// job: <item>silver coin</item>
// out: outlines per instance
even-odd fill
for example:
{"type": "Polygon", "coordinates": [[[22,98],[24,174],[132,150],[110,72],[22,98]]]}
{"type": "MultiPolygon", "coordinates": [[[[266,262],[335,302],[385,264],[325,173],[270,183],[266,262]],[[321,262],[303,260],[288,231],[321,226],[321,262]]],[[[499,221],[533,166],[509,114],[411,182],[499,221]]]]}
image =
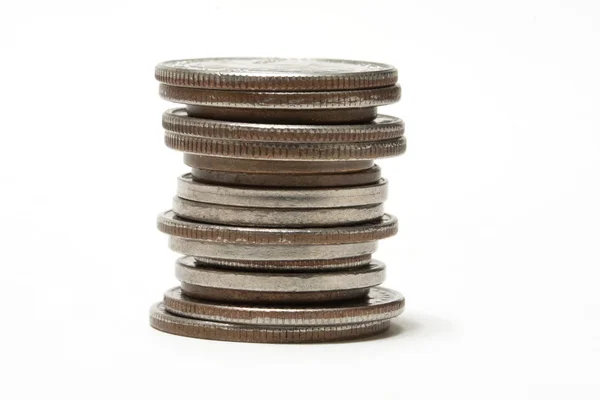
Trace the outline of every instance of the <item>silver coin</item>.
{"type": "Polygon", "coordinates": [[[248,173],[294,174],[342,173],[360,171],[373,167],[375,163],[371,160],[329,161],[284,161],[218,157],[189,153],[184,153],[184,163],[189,167],[207,170],[248,173]]]}
{"type": "Polygon", "coordinates": [[[321,227],[326,226],[349,225],[375,220],[383,216],[384,212],[382,204],[373,204],[360,206],[333,208],[268,208],[233,206],[197,202],[184,199],[176,196],[173,200],[173,212],[180,217],[196,221],[219,224],[246,226],[277,227],[321,227]]]}
{"type": "Polygon", "coordinates": [[[294,174],[268,173],[251,173],[235,172],[217,171],[193,168],[191,172],[193,179],[198,181],[216,184],[284,188],[291,187],[295,188],[304,187],[334,187],[357,186],[375,183],[381,179],[381,169],[376,165],[371,168],[354,172],[338,173],[294,174]]]}
{"type": "Polygon", "coordinates": [[[202,89],[161,84],[159,88],[159,94],[165,100],[181,104],[217,107],[225,107],[251,109],[302,109],[306,110],[321,109],[342,109],[371,107],[388,105],[399,101],[401,96],[401,89],[398,85],[365,89],[328,91],[284,92],[224,90],[202,89]]]}
{"type": "Polygon", "coordinates": [[[386,179],[380,179],[377,183],[360,186],[329,188],[280,189],[241,187],[211,184],[197,181],[192,178],[191,174],[184,174],[178,178],[177,196],[191,201],[215,204],[248,207],[271,208],[333,208],[359,206],[383,203],[387,196],[387,183],[386,179]]]}
{"type": "Polygon", "coordinates": [[[397,79],[397,71],[392,65],[363,61],[324,59],[257,58],[204,58],[200,59],[172,60],[160,63],[156,66],[155,75],[157,80],[168,85],[235,90],[299,91],[312,90],[334,90],[367,88],[394,85],[397,79]]]}
{"type": "Polygon", "coordinates": [[[246,260],[324,260],[359,256],[374,253],[377,247],[377,242],[352,243],[348,244],[314,245],[291,245],[287,246],[275,245],[249,245],[222,243],[212,243],[178,237],[169,236],[169,249],[179,253],[191,256],[223,259],[246,260]]]}
{"type": "Polygon", "coordinates": [[[183,139],[191,137],[262,142],[328,143],[365,142],[387,140],[402,136],[404,132],[404,123],[398,118],[380,114],[375,120],[365,124],[305,125],[271,124],[260,124],[207,119],[203,118],[189,117],[185,108],[167,110],[163,115],[163,128],[173,137],[179,136],[183,139]]]}
{"type": "Polygon", "coordinates": [[[177,335],[205,339],[244,342],[267,343],[303,343],[336,341],[360,338],[373,335],[387,330],[390,325],[390,320],[373,321],[354,324],[327,326],[260,326],[226,323],[202,320],[177,316],[166,311],[164,303],[159,303],[152,306],[150,310],[150,325],[157,330],[177,335]]]}
{"type": "Polygon", "coordinates": [[[397,231],[397,218],[385,213],[381,219],[361,224],[348,226],[304,228],[279,228],[245,227],[211,224],[186,220],[178,217],[171,210],[159,215],[157,221],[157,226],[160,231],[170,235],[207,242],[239,244],[268,244],[291,245],[316,244],[322,245],[367,242],[383,239],[394,235],[397,231]]]}
{"type": "Polygon", "coordinates": [[[269,306],[243,305],[230,304],[205,301],[187,296],[182,291],[180,286],[167,291],[164,296],[164,303],[166,310],[174,314],[186,317],[220,322],[257,325],[300,326],[333,325],[367,322],[394,318],[403,312],[405,300],[401,294],[393,290],[380,287],[371,288],[364,298],[342,302],[338,302],[316,305],[269,306]]]}
{"type": "Polygon", "coordinates": [[[310,292],[344,290],[358,289],[376,286],[381,284],[385,277],[385,267],[383,263],[373,260],[367,266],[349,270],[335,271],[301,272],[294,273],[290,272],[262,272],[242,271],[212,268],[208,266],[197,263],[193,257],[184,257],[177,260],[175,275],[180,282],[206,287],[239,290],[274,292],[310,292]]]}
{"type": "Polygon", "coordinates": [[[349,269],[366,265],[371,261],[371,254],[365,254],[359,256],[329,259],[315,260],[242,260],[221,259],[195,256],[196,260],[201,263],[223,268],[234,269],[269,271],[291,271],[298,272],[302,271],[335,270],[349,269]]]}

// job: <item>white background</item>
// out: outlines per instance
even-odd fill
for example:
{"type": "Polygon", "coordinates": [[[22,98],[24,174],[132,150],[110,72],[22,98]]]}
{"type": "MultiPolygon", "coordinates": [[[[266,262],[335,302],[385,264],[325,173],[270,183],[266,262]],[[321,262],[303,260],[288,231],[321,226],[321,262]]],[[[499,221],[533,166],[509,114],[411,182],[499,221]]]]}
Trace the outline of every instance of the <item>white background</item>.
{"type": "Polygon", "coordinates": [[[0,296],[3,308],[0,323],[0,398],[142,398],[432,399],[447,398],[474,399],[596,399],[600,396],[599,195],[600,155],[600,9],[596,1],[367,1],[238,1],[189,2],[149,1],[2,1],[0,8],[1,127],[0,164],[0,296]],[[155,230],[155,215],[169,208],[178,175],[186,171],[180,154],[164,147],[159,117],[171,105],[159,99],[153,73],[156,62],[177,58],[219,56],[337,57],[387,62],[398,66],[403,100],[382,110],[405,119],[409,146],[406,156],[379,162],[392,187],[386,210],[400,217],[400,234],[381,243],[377,256],[389,266],[387,285],[405,293],[408,309],[384,339],[340,344],[312,345],[261,345],[194,340],[160,333],[148,327],[148,307],[176,283],[173,266],[176,255],[168,250],[166,237],[155,230]]]}

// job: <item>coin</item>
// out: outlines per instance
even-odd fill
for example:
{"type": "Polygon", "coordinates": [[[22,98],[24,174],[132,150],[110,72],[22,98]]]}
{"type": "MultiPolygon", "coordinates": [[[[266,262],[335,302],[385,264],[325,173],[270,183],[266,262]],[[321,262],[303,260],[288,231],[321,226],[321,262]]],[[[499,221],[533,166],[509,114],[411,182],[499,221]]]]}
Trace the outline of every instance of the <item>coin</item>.
{"type": "Polygon", "coordinates": [[[376,119],[368,123],[362,124],[340,125],[311,125],[265,124],[237,122],[192,117],[188,116],[186,109],[180,108],[167,110],[163,115],[162,123],[163,127],[173,137],[192,137],[233,140],[268,142],[338,143],[379,141],[392,139],[402,136],[404,132],[404,122],[398,118],[385,115],[378,115],[376,119]]]}
{"type": "Polygon", "coordinates": [[[188,166],[194,168],[199,168],[208,170],[247,173],[295,174],[340,173],[361,171],[373,167],[375,163],[371,160],[331,161],[287,161],[263,160],[236,158],[226,158],[195,154],[184,153],[184,163],[188,166]]]}
{"type": "Polygon", "coordinates": [[[401,93],[400,85],[366,89],[326,91],[298,92],[283,92],[249,91],[200,89],[187,87],[173,86],[161,84],[159,88],[159,94],[163,99],[176,103],[217,107],[244,108],[277,109],[337,109],[371,107],[387,105],[400,101],[401,93]]]}
{"type": "Polygon", "coordinates": [[[211,184],[197,181],[192,178],[191,174],[184,174],[178,178],[177,195],[181,198],[197,202],[223,205],[266,208],[333,208],[359,206],[382,203],[387,199],[387,180],[381,179],[375,183],[367,185],[332,188],[275,189],[269,188],[257,188],[211,184]]]}
{"type": "Polygon", "coordinates": [[[392,236],[397,232],[397,218],[385,213],[380,219],[356,225],[332,227],[298,228],[285,228],[241,227],[190,221],[177,217],[174,212],[168,211],[159,215],[157,221],[157,226],[160,231],[170,235],[207,242],[238,244],[271,244],[288,245],[321,244],[336,244],[366,242],[374,241],[392,236]]]}
{"type": "Polygon", "coordinates": [[[350,143],[292,143],[270,142],[248,142],[212,139],[193,137],[182,137],[165,131],[165,144],[170,148],[188,153],[192,153],[212,156],[245,159],[272,160],[304,160],[308,161],[367,160],[397,156],[403,154],[406,149],[406,141],[405,137],[382,141],[350,143]]]}
{"type": "Polygon", "coordinates": [[[173,212],[180,217],[196,221],[219,224],[246,226],[277,227],[313,227],[357,224],[378,219],[384,215],[382,204],[374,204],[348,207],[330,208],[268,208],[233,206],[190,201],[176,196],[173,200],[173,212]]]}
{"type": "Polygon", "coordinates": [[[369,288],[352,289],[329,291],[299,292],[278,292],[256,291],[228,289],[200,286],[181,282],[182,291],[188,296],[205,300],[228,303],[261,304],[312,304],[330,302],[344,301],[363,298],[368,294],[369,288]]]}
{"type": "Polygon", "coordinates": [[[354,172],[338,173],[296,174],[252,173],[216,171],[193,168],[191,172],[193,179],[198,181],[216,184],[251,186],[264,187],[278,187],[282,188],[291,187],[297,188],[302,187],[334,187],[355,186],[364,185],[376,182],[381,178],[381,169],[376,165],[371,168],[354,172]]]}
{"type": "Polygon", "coordinates": [[[377,115],[377,107],[370,107],[339,109],[271,109],[249,108],[215,107],[191,105],[186,105],[188,115],[192,117],[220,120],[277,124],[341,124],[364,123],[369,122],[375,119],[377,115]]]}
{"type": "Polygon", "coordinates": [[[373,335],[384,331],[390,327],[390,320],[374,321],[343,325],[327,326],[292,327],[260,326],[224,323],[187,318],[174,315],[166,311],[163,302],[153,305],[150,311],[150,325],[158,330],[176,335],[206,339],[245,342],[268,343],[298,343],[321,342],[355,339],[373,335]]]}
{"type": "Polygon", "coordinates": [[[156,80],[169,85],[232,90],[300,91],[311,90],[332,90],[355,89],[388,86],[397,83],[397,70],[391,65],[364,61],[325,59],[250,58],[205,58],[167,61],[157,65],[155,71],[156,80]]]}
{"type": "Polygon", "coordinates": [[[289,260],[321,260],[359,256],[374,253],[377,247],[377,241],[369,242],[342,244],[318,245],[288,245],[284,246],[267,244],[251,245],[206,242],[173,236],[169,236],[169,246],[173,251],[190,256],[226,259],[249,260],[270,260],[274,261],[289,260]]]}
{"type": "Polygon", "coordinates": [[[371,253],[357,256],[337,258],[330,259],[300,260],[238,260],[202,257],[196,256],[194,257],[198,262],[215,266],[233,269],[237,269],[271,271],[299,271],[348,269],[368,264],[371,259],[371,253]]]}
{"type": "Polygon", "coordinates": [[[349,290],[377,286],[383,282],[385,275],[385,265],[373,259],[369,265],[349,270],[302,272],[263,272],[231,270],[215,268],[197,262],[191,257],[181,257],[176,264],[176,278],[181,282],[199,286],[225,289],[272,292],[307,292],[349,290]]]}
{"type": "Polygon", "coordinates": [[[254,325],[266,325],[307,326],[348,324],[390,319],[400,315],[404,308],[404,297],[399,293],[390,289],[379,287],[369,289],[368,295],[361,299],[317,305],[291,306],[267,306],[239,305],[199,300],[188,296],[183,293],[180,286],[167,291],[164,296],[164,305],[168,312],[186,317],[221,322],[254,325]]]}

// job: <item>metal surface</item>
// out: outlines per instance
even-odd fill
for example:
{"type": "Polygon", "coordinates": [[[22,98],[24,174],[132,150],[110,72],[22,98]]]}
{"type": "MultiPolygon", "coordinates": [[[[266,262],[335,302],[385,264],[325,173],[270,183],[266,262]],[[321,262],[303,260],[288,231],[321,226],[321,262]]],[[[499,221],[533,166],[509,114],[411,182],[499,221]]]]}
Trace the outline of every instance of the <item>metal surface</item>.
{"type": "Polygon", "coordinates": [[[237,158],[228,158],[186,153],[184,156],[184,163],[190,167],[216,171],[256,173],[286,174],[342,173],[360,171],[373,167],[375,163],[371,160],[337,161],[290,161],[260,160],[237,158]]]}
{"type": "Polygon", "coordinates": [[[294,305],[305,304],[320,304],[330,302],[334,302],[352,300],[363,298],[368,294],[369,288],[352,289],[331,291],[297,292],[275,292],[228,289],[209,287],[194,285],[182,282],[181,287],[183,292],[192,297],[211,301],[231,303],[277,305],[286,304],[294,305]]]}
{"type": "Polygon", "coordinates": [[[397,83],[397,70],[392,65],[362,61],[329,59],[285,58],[204,58],[200,59],[172,60],[159,63],[155,70],[155,76],[158,81],[169,85],[232,90],[302,91],[309,90],[339,90],[388,86],[397,83]]]}
{"type": "Polygon", "coordinates": [[[216,184],[282,188],[292,187],[297,188],[304,187],[308,188],[321,187],[339,187],[364,185],[377,182],[381,177],[381,169],[377,166],[360,171],[343,173],[329,174],[324,173],[310,174],[300,174],[250,173],[232,172],[216,171],[194,168],[191,172],[193,179],[203,182],[216,184]]]}
{"type": "Polygon", "coordinates": [[[383,204],[375,204],[360,206],[333,208],[267,208],[232,206],[196,202],[176,197],[173,200],[173,211],[176,215],[191,220],[218,224],[248,226],[273,227],[312,227],[356,224],[374,220],[383,217],[383,204]]]}
{"type": "Polygon", "coordinates": [[[182,291],[180,286],[166,291],[163,300],[166,310],[174,314],[186,317],[221,322],[253,325],[306,326],[348,324],[390,319],[400,315],[404,307],[404,297],[399,293],[390,289],[378,287],[370,289],[367,296],[362,299],[331,303],[321,305],[269,306],[238,305],[205,301],[187,296],[182,291]]]}
{"type": "Polygon", "coordinates": [[[225,90],[201,89],[161,84],[159,88],[159,94],[164,99],[175,103],[219,107],[274,109],[331,109],[371,107],[388,105],[399,101],[401,96],[401,87],[396,85],[377,88],[350,90],[301,92],[280,92],[225,90]]]}
{"type": "Polygon", "coordinates": [[[197,257],[244,260],[270,260],[274,261],[289,260],[322,260],[338,258],[352,257],[374,253],[377,247],[377,242],[352,243],[348,244],[314,245],[290,245],[286,246],[266,244],[256,245],[250,245],[222,243],[212,243],[178,237],[169,236],[169,249],[182,254],[197,257]]]}
{"type": "Polygon", "coordinates": [[[158,330],[173,334],[195,338],[244,342],[271,343],[298,343],[321,342],[355,339],[373,335],[387,330],[390,325],[390,320],[364,322],[355,324],[328,326],[289,327],[243,325],[239,324],[231,324],[187,318],[174,315],[166,311],[163,302],[153,306],[150,311],[150,325],[158,330]]]}
{"type": "Polygon", "coordinates": [[[200,286],[224,289],[271,292],[304,292],[350,290],[376,286],[382,283],[385,277],[385,265],[373,259],[369,265],[349,270],[304,272],[265,272],[243,271],[220,269],[200,264],[190,257],[184,257],[177,260],[175,276],[181,282],[200,286]]]}
{"type": "Polygon", "coordinates": [[[402,136],[404,132],[404,122],[398,118],[380,114],[374,121],[365,124],[337,125],[300,125],[247,123],[189,117],[185,108],[167,110],[163,115],[162,122],[163,128],[173,137],[192,137],[261,142],[326,143],[367,142],[393,139],[402,136]]]}
{"type": "Polygon", "coordinates": [[[159,215],[157,219],[157,226],[160,231],[170,235],[207,242],[238,244],[267,244],[290,245],[319,244],[336,244],[369,242],[393,236],[397,231],[398,219],[385,213],[381,219],[357,225],[332,227],[292,228],[287,227],[281,228],[245,227],[221,225],[190,221],[179,218],[171,210],[159,215]]]}
{"type": "Polygon", "coordinates": [[[287,189],[257,188],[234,186],[228,186],[195,181],[189,173],[178,177],[177,196],[192,201],[223,205],[266,208],[333,208],[359,206],[382,203],[387,199],[387,180],[381,179],[376,183],[360,186],[321,188],[287,189]]]}
{"type": "Polygon", "coordinates": [[[194,258],[201,263],[231,269],[257,270],[264,271],[292,271],[297,272],[301,271],[322,270],[335,270],[348,269],[366,265],[371,261],[371,253],[357,256],[328,259],[290,260],[243,260],[221,259],[195,256],[194,258]]]}

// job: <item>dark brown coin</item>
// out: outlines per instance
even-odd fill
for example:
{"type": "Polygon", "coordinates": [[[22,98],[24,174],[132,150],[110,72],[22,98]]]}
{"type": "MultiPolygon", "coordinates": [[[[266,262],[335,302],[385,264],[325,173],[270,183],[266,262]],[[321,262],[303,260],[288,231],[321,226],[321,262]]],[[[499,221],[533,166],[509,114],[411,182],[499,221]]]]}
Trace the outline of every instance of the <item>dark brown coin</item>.
{"type": "Polygon", "coordinates": [[[339,124],[362,123],[369,122],[376,118],[377,114],[377,107],[350,108],[348,109],[314,109],[310,110],[296,109],[270,109],[248,108],[214,107],[187,105],[188,114],[193,117],[220,120],[243,122],[270,123],[275,124],[339,124]]]}
{"type": "Polygon", "coordinates": [[[391,65],[364,61],[325,59],[256,58],[205,58],[201,59],[171,60],[156,65],[155,75],[157,80],[168,85],[193,87],[198,88],[236,90],[293,91],[338,90],[380,87],[394,85],[397,80],[397,70],[391,65]]]}
{"type": "Polygon", "coordinates": [[[381,178],[381,169],[377,166],[362,171],[331,174],[280,174],[252,173],[217,171],[201,169],[192,169],[191,173],[193,178],[198,181],[218,184],[251,186],[262,187],[311,188],[320,187],[339,187],[363,185],[376,182],[381,178]]]}
{"type": "Polygon", "coordinates": [[[391,320],[373,321],[354,324],[327,326],[311,326],[307,327],[291,326],[259,326],[225,323],[201,320],[177,316],[166,311],[163,303],[158,303],[150,309],[150,325],[158,330],[177,335],[205,339],[244,342],[271,343],[296,343],[325,342],[355,339],[373,335],[388,330],[391,320]]]}
{"type": "Polygon", "coordinates": [[[301,304],[337,301],[362,298],[367,295],[370,288],[327,291],[303,292],[279,292],[255,291],[215,288],[202,286],[181,282],[181,288],[184,293],[191,297],[208,300],[222,302],[273,304],[301,304]]]}
{"type": "Polygon", "coordinates": [[[183,104],[219,107],[242,108],[279,109],[338,109],[372,107],[387,105],[399,101],[401,96],[400,85],[368,89],[308,92],[280,92],[221,90],[201,89],[161,84],[159,88],[160,96],[165,100],[183,104]]]}
{"type": "Polygon", "coordinates": [[[396,317],[404,310],[404,297],[399,293],[390,289],[380,287],[372,288],[364,298],[342,302],[327,303],[316,305],[292,306],[267,306],[237,305],[198,300],[184,294],[178,286],[166,292],[164,296],[164,303],[167,310],[172,313],[186,317],[221,322],[254,325],[269,325],[304,326],[348,324],[390,319],[396,317]]]}

